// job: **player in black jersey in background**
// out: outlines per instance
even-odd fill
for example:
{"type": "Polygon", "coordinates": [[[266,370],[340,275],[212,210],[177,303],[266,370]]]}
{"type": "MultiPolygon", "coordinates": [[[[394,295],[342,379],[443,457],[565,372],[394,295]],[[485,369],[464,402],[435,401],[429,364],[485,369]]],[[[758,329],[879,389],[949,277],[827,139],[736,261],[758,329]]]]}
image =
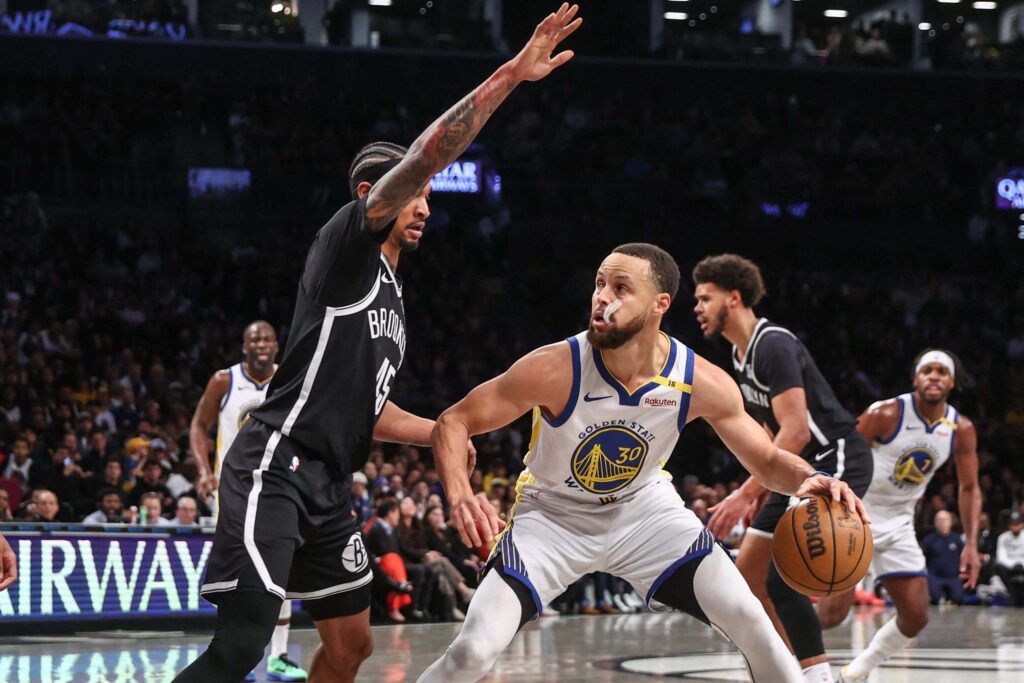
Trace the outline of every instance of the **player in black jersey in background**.
{"type": "MultiPolygon", "coordinates": [[[[778,447],[800,455],[816,469],[845,480],[858,496],[863,496],[872,478],[873,462],[869,445],[856,430],[856,419],[842,407],[805,346],[792,332],[757,316],[753,310],[766,292],[758,265],[740,256],[726,254],[704,258],[694,269],[696,312],[704,337],[723,336],[733,344],[732,365],[747,411],[769,432],[778,447]]],[[[737,566],[803,667],[806,682],[827,683],[833,681],[824,647],[820,623],[810,599],[786,586],[770,560],[775,525],[789,504],[789,497],[771,493],[758,512],[757,507],[768,491],[750,477],[741,487],[715,507],[707,528],[719,538],[725,538],[740,519],[754,518],[741,543],[737,566]]]]}
{"type": "Polygon", "coordinates": [[[238,681],[260,660],[284,598],[301,599],[314,620],[323,642],[314,655],[309,681],[353,682],[359,666],[371,653],[368,558],[350,509],[351,474],[365,464],[372,439],[429,445],[433,421],[408,414],[386,400],[407,346],[401,284],[395,273],[399,252],[416,247],[424,226],[431,178],[458,157],[509,93],[521,82],[539,80],[574,56],[570,50],[551,56],[558,44],[578,28],[577,7],[564,4],[541,22],[522,51],[424,131],[408,150],[388,143],[375,143],[363,149],[352,164],[349,181],[355,200],[341,209],[317,234],[307,256],[285,351],[264,403],[252,412],[226,456],[220,479],[220,516],[201,594],[218,605],[216,633],[208,649],[175,680],[208,683],[238,681]]]}

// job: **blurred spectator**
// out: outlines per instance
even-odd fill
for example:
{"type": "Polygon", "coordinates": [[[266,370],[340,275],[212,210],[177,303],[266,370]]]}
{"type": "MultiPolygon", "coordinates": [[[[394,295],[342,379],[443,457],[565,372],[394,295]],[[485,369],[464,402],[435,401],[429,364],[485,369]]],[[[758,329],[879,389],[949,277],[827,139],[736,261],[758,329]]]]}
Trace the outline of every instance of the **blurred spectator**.
{"type": "Polygon", "coordinates": [[[11,447],[11,456],[9,460],[3,476],[9,479],[13,478],[17,476],[22,484],[26,489],[30,483],[30,472],[32,468],[33,462],[28,442],[25,438],[15,438],[11,447]]]}
{"type": "Polygon", "coordinates": [[[155,491],[151,491],[142,495],[140,499],[139,511],[140,515],[139,519],[139,523],[155,526],[169,526],[173,523],[162,516],[164,496],[160,493],[155,491]]]}
{"type": "Polygon", "coordinates": [[[124,511],[124,502],[122,492],[116,488],[108,487],[100,492],[97,510],[82,519],[84,524],[96,524],[119,523],[126,521],[124,511]]]}
{"type": "Polygon", "coordinates": [[[423,608],[429,602],[432,586],[428,584],[426,568],[421,565],[407,565],[402,555],[397,527],[400,521],[399,503],[394,499],[390,498],[383,501],[378,507],[376,517],[370,520],[368,529],[365,534],[367,549],[382,572],[398,584],[409,582],[413,587],[412,595],[391,591],[387,597],[387,609],[389,618],[393,621],[399,623],[406,621],[407,614],[412,621],[424,621],[428,618],[423,608]]]}
{"type": "Polygon", "coordinates": [[[1010,593],[1012,606],[1024,607],[1024,536],[1022,532],[1024,528],[1024,515],[1017,511],[1010,513],[1008,521],[1008,528],[998,538],[995,565],[996,571],[1010,593]]]}
{"type": "Polygon", "coordinates": [[[459,569],[467,585],[472,586],[477,585],[478,576],[483,564],[478,555],[464,545],[456,530],[445,523],[444,509],[438,504],[428,505],[424,518],[426,525],[425,534],[427,548],[443,555],[455,567],[459,569]]]}
{"type": "Polygon", "coordinates": [[[373,504],[368,493],[367,482],[367,476],[362,472],[357,472],[353,474],[353,479],[351,493],[352,507],[359,525],[362,526],[369,520],[373,513],[373,504]]]}
{"type": "Polygon", "coordinates": [[[151,459],[141,463],[141,479],[137,480],[135,486],[131,491],[129,499],[132,504],[139,505],[144,495],[150,493],[158,493],[162,509],[169,509],[173,507],[173,497],[170,491],[163,482],[163,478],[165,471],[159,460],[151,459]]]}
{"type": "Polygon", "coordinates": [[[935,514],[935,531],[925,537],[921,543],[926,559],[929,589],[932,604],[937,604],[944,598],[961,605],[964,599],[964,590],[959,575],[960,555],[963,549],[963,541],[960,535],[953,532],[953,515],[947,511],[941,511],[935,514]]]}
{"type": "Polygon", "coordinates": [[[188,496],[183,496],[178,499],[176,506],[175,518],[171,522],[172,525],[183,526],[197,526],[198,508],[196,500],[188,496]]]}
{"type": "Polygon", "coordinates": [[[70,507],[60,502],[54,492],[40,488],[33,491],[30,497],[23,506],[20,518],[29,522],[44,522],[48,523],[59,522],[64,523],[78,521],[70,507]]]}

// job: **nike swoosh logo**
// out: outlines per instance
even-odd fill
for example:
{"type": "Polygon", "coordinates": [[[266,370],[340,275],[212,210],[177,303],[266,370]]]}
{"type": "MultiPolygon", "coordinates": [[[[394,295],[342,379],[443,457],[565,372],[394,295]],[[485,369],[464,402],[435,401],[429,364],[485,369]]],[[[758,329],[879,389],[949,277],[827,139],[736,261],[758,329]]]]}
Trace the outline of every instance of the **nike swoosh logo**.
{"type": "Polygon", "coordinates": [[[814,461],[819,462],[835,451],[835,449],[833,448],[815,456],[814,461]]]}
{"type": "Polygon", "coordinates": [[[909,425],[905,427],[908,430],[917,430],[921,428],[919,426],[909,425]]]}
{"type": "Polygon", "coordinates": [[[394,280],[393,279],[389,279],[387,275],[382,274],[381,277],[381,281],[386,284],[394,284],[394,280]]]}
{"type": "Polygon", "coordinates": [[[590,402],[611,398],[613,397],[611,395],[591,397],[589,391],[584,397],[584,402],[590,402]]]}

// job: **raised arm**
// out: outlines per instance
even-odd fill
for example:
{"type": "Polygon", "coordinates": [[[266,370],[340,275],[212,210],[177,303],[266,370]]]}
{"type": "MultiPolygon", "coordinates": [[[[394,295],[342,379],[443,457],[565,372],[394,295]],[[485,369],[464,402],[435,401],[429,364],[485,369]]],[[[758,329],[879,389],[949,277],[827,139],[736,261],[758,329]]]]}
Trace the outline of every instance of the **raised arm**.
{"type": "Polygon", "coordinates": [[[580,26],[583,18],[575,18],[579,6],[563,3],[557,12],[550,14],[537,26],[533,35],[518,55],[503,65],[479,86],[430,125],[414,142],[400,163],[372,187],[367,198],[366,227],[374,233],[386,227],[431,178],[446,167],[464,151],[496,109],[520,82],[540,80],[571,59],[574,53],[570,50],[552,56],[554,49],[580,26]]]}
{"type": "Polygon", "coordinates": [[[220,405],[230,386],[230,373],[226,371],[219,371],[211,377],[197,405],[190,425],[189,436],[190,447],[196,461],[199,472],[200,481],[208,480],[215,486],[210,462],[209,433],[218,417],[220,405]]]}
{"type": "Polygon", "coordinates": [[[823,495],[831,494],[835,500],[844,499],[849,510],[858,512],[865,522],[870,522],[862,503],[843,481],[824,476],[816,476],[812,467],[800,457],[776,446],[761,427],[745,411],[738,387],[726,373],[703,358],[697,357],[691,411],[695,417],[702,417],[714,428],[725,444],[759,483],[769,489],[783,494],[802,496],[818,494],[823,495]]]}
{"type": "Polygon", "coordinates": [[[964,546],[960,560],[960,576],[966,579],[965,588],[971,588],[977,585],[981,562],[978,549],[978,528],[982,502],[982,495],[978,482],[977,434],[972,420],[960,415],[957,427],[954,450],[955,465],[959,484],[958,504],[964,532],[964,546]]]}
{"type": "Polygon", "coordinates": [[[500,529],[499,521],[485,497],[474,496],[469,480],[467,449],[468,437],[504,427],[534,407],[539,406],[551,415],[558,415],[568,403],[572,382],[572,365],[570,347],[562,342],[537,349],[520,359],[503,374],[476,387],[464,398],[446,411],[438,418],[432,437],[435,462],[452,510],[452,522],[466,546],[479,547],[482,541],[489,543],[500,529]]]}

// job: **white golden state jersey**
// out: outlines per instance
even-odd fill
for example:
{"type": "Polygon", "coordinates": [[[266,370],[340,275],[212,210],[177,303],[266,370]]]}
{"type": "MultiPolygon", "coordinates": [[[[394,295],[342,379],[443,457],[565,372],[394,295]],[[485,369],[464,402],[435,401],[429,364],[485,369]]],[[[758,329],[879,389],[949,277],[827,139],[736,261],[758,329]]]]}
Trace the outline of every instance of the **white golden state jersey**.
{"type": "Polygon", "coordinates": [[[218,474],[223,459],[236,437],[242,425],[252,409],[261,404],[266,398],[270,377],[261,383],[248,375],[241,362],[227,369],[230,374],[230,381],[228,389],[220,404],[216,448],[216,463],[218,474]]]}
{"type": "Polygon", "coordinates": [[[520,493],[534,496],[550,492],[581,502],[607,504],[629,495],[667,474],[662,471],[686,423],[691,396],[695,360],[693,351],[669,336],[670,350],[660,376],[630,393],[606,368],[599,350],[591,346],[584,332],[568,339],[573,365],[573,383],[569,399],[563,413],[550,420],[539,408],[534,410],[534,423],[530,449],[525,459],[527,467],[517,484],[520,493]]]}
{"type": "Polygon", "coordinates": [[[878,522],[899,517],[912,516],[916,503],[921,497],[934,474],[952,455],[959,413],[949,404],[944,416],[934,423],[928,422],[918,411],[912,394],[899,395],[899,420],[894,434],[886,440],[876,440],[872,447],[874,462],[874,472],[871,484],[863,499],[877,526],[878,522]]]}

